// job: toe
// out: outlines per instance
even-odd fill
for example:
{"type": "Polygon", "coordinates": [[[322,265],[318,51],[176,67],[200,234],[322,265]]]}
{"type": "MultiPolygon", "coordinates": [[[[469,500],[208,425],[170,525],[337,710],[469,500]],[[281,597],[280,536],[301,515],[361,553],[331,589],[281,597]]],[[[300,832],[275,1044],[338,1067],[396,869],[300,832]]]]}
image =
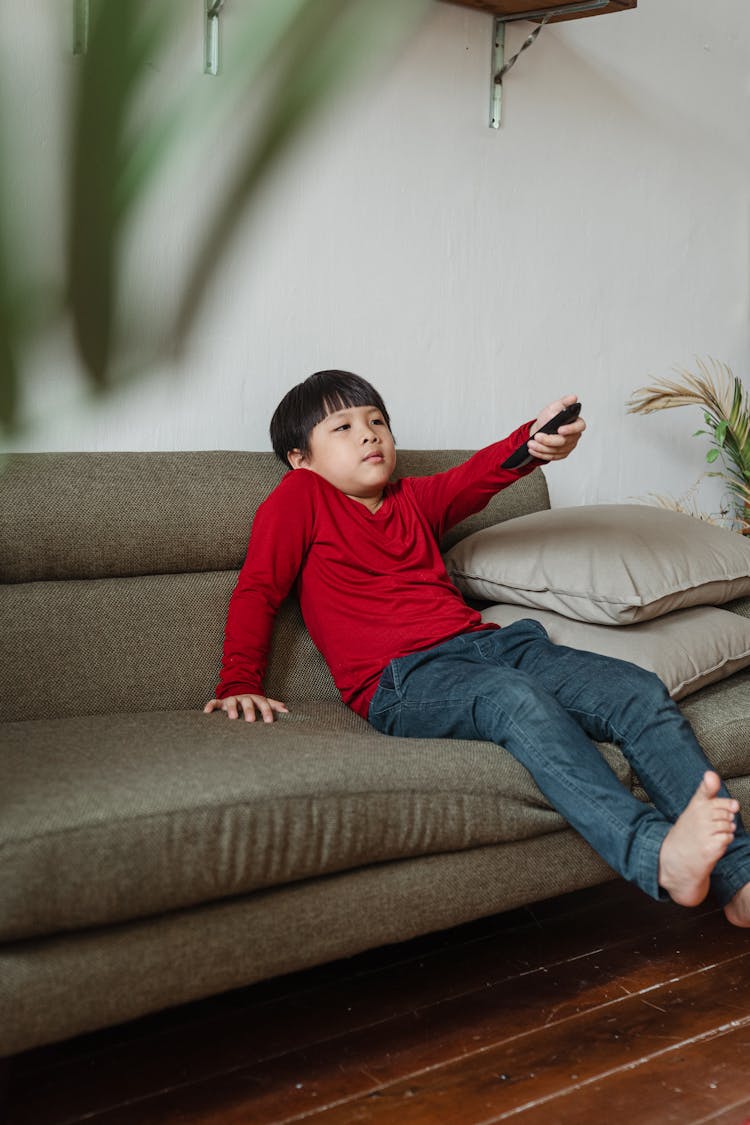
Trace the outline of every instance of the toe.
{"type": "Polygon", "coordinates": [[[712,798],[716,796],[721,786],[721,780],[718,774],[714,771],[706,771],[701,783],[700,789],[706,797],[712,798]]]}

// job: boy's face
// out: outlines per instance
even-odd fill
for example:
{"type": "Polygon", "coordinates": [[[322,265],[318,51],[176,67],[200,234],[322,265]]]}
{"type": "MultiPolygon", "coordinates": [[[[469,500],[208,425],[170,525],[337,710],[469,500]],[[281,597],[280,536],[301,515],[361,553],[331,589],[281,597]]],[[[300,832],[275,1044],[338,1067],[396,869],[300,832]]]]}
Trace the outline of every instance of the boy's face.
{"type": "Polygon", "coordinates": [[[383,490],[395,468],[396,456],[393,438],[381,412],[375,406],[361,406],[341,409],[328,415],[314,427],[310,434],[308,455],[294,449],[287,456],[293,469],[303,468],[316,472],[349,497],[362,503],[374,511],[380,506],[383,490]]]}

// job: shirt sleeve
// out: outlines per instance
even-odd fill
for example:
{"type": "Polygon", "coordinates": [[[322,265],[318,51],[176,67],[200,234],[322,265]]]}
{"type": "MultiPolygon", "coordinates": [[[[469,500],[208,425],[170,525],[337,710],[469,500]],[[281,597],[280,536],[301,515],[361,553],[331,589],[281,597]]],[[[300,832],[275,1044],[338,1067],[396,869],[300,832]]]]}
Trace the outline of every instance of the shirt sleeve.
{"type": "Polygon", "coordinates": [[[530,436],[533,420],[525,423],[505,438],[479,451],[462,464],[444,472],[424,477],[409,478],[421,511],[430,524],[438,542],[448,529],[469,516],[483,509],[495,494],[536,469],[541,462],[534,460],[522,468],[504,470],[500,467],[530,436]]]}
{"type": "Polygon", "coordinates": [[[279,608],[295,582],[313,533],[314,511],[307,470],[291,470],[257,510],[250,537],[247,554],[229,603],[220,680],[216,690],[217,699],[240,694],[265,694],[263,685],[274,622],[279,608]]]}

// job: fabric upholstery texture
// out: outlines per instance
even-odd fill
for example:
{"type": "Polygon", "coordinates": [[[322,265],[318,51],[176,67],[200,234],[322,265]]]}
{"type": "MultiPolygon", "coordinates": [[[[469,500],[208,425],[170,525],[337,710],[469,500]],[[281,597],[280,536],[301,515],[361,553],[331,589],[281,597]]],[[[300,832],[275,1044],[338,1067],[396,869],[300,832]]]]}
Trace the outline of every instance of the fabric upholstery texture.
{"type": "MultiPolygon", "coordinates": [[[[243,561],[255,509],[286,472],[273,453],[210,452],[13,454],[4,461],[0,482],[0,582],[117,577],[239,569],[243,561]]],[[[534,473],[493,499],[484,511],[454,528],[445,539],[445,547],[490,522],[509,518],[548,504],[546,483],[541,473],[534,473]]],[[[399,451],[396,475],[425,475],[442,471],[469,457],[472,451],[399,451]]]]}
{"type": "Polygon", "coordinates": [[[85,453],[15,454],[6,461],[0,483],[3,498],[0,531],[0,580],[12,582],[74,578],[97,578],[240,568],[246,548],[252,518],[259,501],[276,485],[284,470],[274,456],[228,452],[120,453],[85,453]]]}
{"type": "Polygon", "coordinates": [[[448,552],[446,562],[450,576],[465,595],[495,603],[509,603],[550,610],[575,619],[601,624],[628,624],[651,619],[670,611],[697,605],[718,605],[750,594],[750,543],[737,533],[708,524],[687,515],[644,505],[615,504],[562,508],[528,514],[509,525],[487,528],[465,539],[448,552]]]}
{"type": "Polygon", "coordinates": [[[745,617],[750,617],[750,597],[744,597],[730,602],[725,605],[726,609],[745,617]]]}
{"type": "MultiPolygon", "coordinates": [[[[580,837],[567,829],[538,838],[447,854],[373,865],[201,907],[108,927],[0,946],[0,1012],[13,1012],[13,1019],[0,1021],[0,1056],[47,1041],[61,1039],[166,1006],[181,1003],[434,930],[609,879],[613,874],[580,837]]],[[[504,971],[499,953],[498,975],[504,971]]]]}
{"type": "MultiPolygon", "coordinates": [[[[681,701],[680,709],[690,722],[709,759],[726,779],[741,779],[750,773],[750,731],[748,721],[750,714],[750,671],[742,671],[725,680],[708,686],[697,693],[681,701]]],[[[745,814],[750,822],[750,804],[745,809],[745,814]]]]}
{"type": "Polygon", "coordinates": [[[218,678],[226,608],[235,579],[233,571],[200,573],[65,581],[57,580],[9,585],[0,594],[0,630],[5,640],[0,648],[0,681],[11,686],[3,711],[7,720],[65,717],[69,715],[197,707],[209,699],[218,678]]]}
{"type": "MultiPolygon", "coordinates": [[[[62,930],[105,925],[389,859],[462,850],[558,831],[565,822],[548,807],[526,770],[501,748],[484,743],[385,738],[340,704],[306,708],[303,704],[273,724],[234,722],[221,713],[180,712],[81,718],[6,725],[0,757],[0,786],[6,810],[0,829],[0,938],[8,940],[62,930]]],[[[623,783],[630,784],[630,770],[619,752],[609,746],[604,750],[623,783]]]]}
{"type": "Polygon", "coordinates": [[[643,622],[623,628],[577,621],[553,612],[516,606],[496,605],[482,611],[483,620],[503,626],[524,618],[531,618],[540,622],[555,643],[628,661],[655,672],[667,686],[673,698],[681,699],[707,685],[750,665],[750,621],[727,610],[704,606],[674,611],[655,620],[643,622]]]}
{"type": "MultiPolygon", "coordinates": [[[[10,686],[4,694],[3,715],[9,721],[125,711],[144,711],[201,708],[212,695],[218,680],[227,607],[236,578],[235,571],[88,580],[51,581],[8,585],[0,591],[0,682],[10,686]]],[[[289,600],[277,617],[266,688],[273,696],[283,699],[293,691],[296,697],[340,700],[329,671],[303,625],[296,598],[289,600]]]]}

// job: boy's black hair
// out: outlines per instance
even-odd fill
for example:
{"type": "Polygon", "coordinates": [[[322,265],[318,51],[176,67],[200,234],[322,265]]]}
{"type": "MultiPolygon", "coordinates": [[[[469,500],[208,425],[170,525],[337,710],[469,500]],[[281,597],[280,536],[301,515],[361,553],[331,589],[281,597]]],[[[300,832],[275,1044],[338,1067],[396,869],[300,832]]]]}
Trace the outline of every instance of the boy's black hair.
{"type": "Polygon", "coordinates": [[[364,379],[354,373],[338,370],[327,370],[314,373],[287,393],[276,408],[270,423],[270,435],[273,448],[277,456],[286,467],[291,468],[286,456],[291,450],[298,449],[305,454],[309,454],[309,437],[315,426],[331,413],[351,407],[372,406],[378,409],[390,430],[390,417],[380,394],[364,379]]]}

